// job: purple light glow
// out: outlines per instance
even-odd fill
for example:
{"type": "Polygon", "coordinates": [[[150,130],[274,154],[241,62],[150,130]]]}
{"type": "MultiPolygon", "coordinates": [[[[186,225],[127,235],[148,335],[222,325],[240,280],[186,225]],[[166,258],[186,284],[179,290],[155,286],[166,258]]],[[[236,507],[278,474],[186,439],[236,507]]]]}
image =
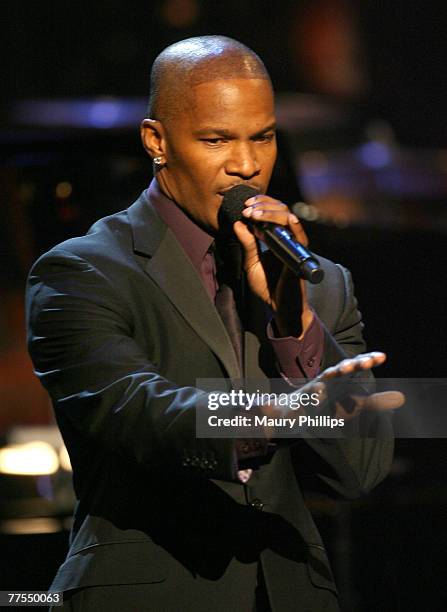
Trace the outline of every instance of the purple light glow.
{"type": "Polygon", "coordinates": [[[360,146],[357,153],[358,157],[365,166],[372,168],[381,168],[387,165],[391,162],[391,153],[388,146],[381,142],[371,141],[360,146]]]}

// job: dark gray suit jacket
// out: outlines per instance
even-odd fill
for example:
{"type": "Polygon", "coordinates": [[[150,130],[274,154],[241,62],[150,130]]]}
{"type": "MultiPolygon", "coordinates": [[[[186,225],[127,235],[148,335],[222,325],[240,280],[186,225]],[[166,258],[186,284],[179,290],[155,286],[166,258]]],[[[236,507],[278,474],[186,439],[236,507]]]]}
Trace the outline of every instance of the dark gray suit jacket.
{"type": "MultiPolygon", "coordinates": [[[[78,501],[69,553],[52,586],[55,591],[94,585],[145,584],[155,587],[147,610],[166,609],[167,593],[178,593],[178,610],[249,610],[260,559],[273,611],[319,611],[328,593],[336,593],[322,541],[303,500],[302,482],[350,499],[374,487],[387,473],[393,456],[388,417],[375,418],[375,439],[345,440],[307,438],[275,452],[245,486],[235,481],[234,443],[230,440],[200,439],[195,436],[195,406],[205,398],[195,388],[196,378],[240,378],[241,374],[229,336],[198,275],[171,232],[160,219],[144,193],[128,210],[98,221],[85,236],[68,240],[41,257],[30,272],[27,300],[29,347],[36,372],[53,399],[56,417],[72,460],[74,485],[78,501]]],[[[326,328],[323,368],[364,349],[361,321],[347,270],[322,258],[326,278],[321,284],[309,287],[309,299],[326,328]]],[[[253,312],[252,323],[245,333],[246,376],[259,379],[278,374],[270,347],[264,335],[264,322],[253,312]]]]}

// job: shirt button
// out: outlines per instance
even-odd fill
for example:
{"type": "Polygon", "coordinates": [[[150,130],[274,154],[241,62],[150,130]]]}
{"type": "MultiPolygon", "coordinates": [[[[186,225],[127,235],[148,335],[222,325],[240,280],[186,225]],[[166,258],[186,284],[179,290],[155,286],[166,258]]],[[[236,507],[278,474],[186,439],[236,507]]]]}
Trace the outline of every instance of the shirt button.
{"type": "Polygon", "coordinates": [[[259,511],[263,510],[264,504],[260,499],[256,498],[249,503],[255,509],[259,511]]]}
{"type": "Polygon", "coordinates": [[[308,367],[313,367],[315,363],[315,358],[309,358],[307,362],[308,367]]]}

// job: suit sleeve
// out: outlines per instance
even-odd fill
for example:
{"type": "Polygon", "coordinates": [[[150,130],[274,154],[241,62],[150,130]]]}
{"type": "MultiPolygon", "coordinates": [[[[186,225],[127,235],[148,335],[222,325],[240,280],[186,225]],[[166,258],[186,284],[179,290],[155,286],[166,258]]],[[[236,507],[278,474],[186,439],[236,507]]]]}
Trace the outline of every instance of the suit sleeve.
{"type": "Polygon", "coordinates": [[[71,439],[112,452],[119,453],[138,466],[150,469],[171,469],[199,470],[207,477],[234,480],[237,468],[233,441],[224,439],[198,439],[195,434],[195,411],[206,408],[207,394],[193,387],[179,386],[161,376],[156,367],[140,349],[132,336],[132,317],[124,296],[120,295],[110,280],[84,259],[58,248],[40,258],[30,273],[27,292],[28,344],[37,375],[53,400],[57,419],[63,430],[69,450],[71,439]]]}
{"type": "MultiPolygon", "coordinates": [[[[338,497],[355,498],[368,492],[383,480],[389,472],[392,463],[394,446],[390,413],[362,413],[359,427],[362,437],[321,439],[311,436],[301,440],[290,449],[298,479],[309,487],[338,497]]],[[[321,370],[331,366],[345,358],[354,356],[364,351],[366,347],[362,334],[363,324],[354,293],[351,275],[347,269],[337,265],[339,277],[338,288],[343,292],[342,309],[331,330],[325,326],[324,333],[325,348],[321,370]]]]}

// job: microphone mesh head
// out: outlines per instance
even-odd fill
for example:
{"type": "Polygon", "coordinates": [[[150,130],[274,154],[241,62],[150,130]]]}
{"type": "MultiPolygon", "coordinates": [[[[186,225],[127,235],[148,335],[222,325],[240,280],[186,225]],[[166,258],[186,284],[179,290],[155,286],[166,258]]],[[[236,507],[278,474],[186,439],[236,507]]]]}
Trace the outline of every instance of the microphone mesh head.
{"type": "Polygon", "coordinates": [[[220,233],[229,234],[233,234],[232,225],[239,220],[243,220],[242,213],[245,201],[251,197],[260,193],[255,189],[246,185],[237,185],[226,192],[223,199],[218,215],[219,231],[220,233]]]}

